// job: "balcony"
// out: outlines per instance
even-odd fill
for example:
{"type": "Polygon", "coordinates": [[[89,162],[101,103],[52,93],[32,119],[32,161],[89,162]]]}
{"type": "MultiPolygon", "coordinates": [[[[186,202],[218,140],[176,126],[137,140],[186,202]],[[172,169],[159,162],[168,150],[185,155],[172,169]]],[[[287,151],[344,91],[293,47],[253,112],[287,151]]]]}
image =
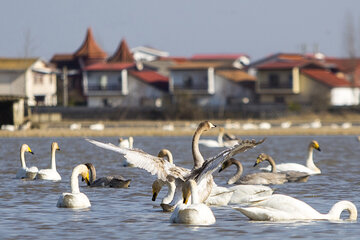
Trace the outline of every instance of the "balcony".
{"type": "Polygon", "coordinates": [[[106,96],[117,95],[122,94],[122,89],[121,85],[113,84],[115,85],[108,85],[104,86],[98,85],[89,85],[88,88],[88,95],[91,96],[106,96]]]}

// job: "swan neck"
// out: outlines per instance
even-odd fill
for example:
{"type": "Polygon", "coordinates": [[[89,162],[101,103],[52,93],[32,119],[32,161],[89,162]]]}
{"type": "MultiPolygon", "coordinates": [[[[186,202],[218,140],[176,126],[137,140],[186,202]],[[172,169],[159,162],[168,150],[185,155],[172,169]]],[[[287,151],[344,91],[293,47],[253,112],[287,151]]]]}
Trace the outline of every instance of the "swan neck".
{"type": "Polygon", "coordinates": [[[129,148],[132,149],[133,147],[133,138],[131,137],[128,138],[129,144],[129,148]]]}
{"type": "Polygon", "coordinates": [[[196,204],[200,203],[200,200],[198,192],[197,184],[194,181],[193,184],[192,182],[190,186],[191,196],[191,204],[196,204]]]}
{"type": "Polygon", "coordinates": [[[89,181],[91,185],[96,179],[96,172],[95,168],[91,163],[90,167],[89,172],[90,170],[90,177],[89,181]]]}
{"type": "Polygon", "coordinates": [[[342,212],[346,209],[349,213],[349,220],[357,220],[357,209],[355,205],[352,202],[348,201],[341,201],[337,203],[331,208],[331,209],[328,214],[327,213],[329,219],[334,220],[339,220],[342,212]]]}
{"type": "Polygon", "coordinates": [[[232,165],[233,164],[236,166],[237,170],[234,176],[232,177],[228,180],[228,184],[232,184],[236,182],[241,176],[243,172],[243,168],[242,164],[238,161],[232,161],[232,165]]]}
{"type": "Polygon", "coordinates": [[[224,134],[223,131],[220,131],[218,136],[218,140],[219,146],[223,146],[224,145],[223,138],[224,134]]]}
{"type": "Polygon", "coordinates": [[[314,163],[313,160],[313,150],[314,148],[310,145],[308,149],[308,157],[306,161],[306,166],[311,169],[317,171],[315,170],[319,170],[318,169],[314,163]]]}
{"type": "Polygon", "coordinates": [[[81,171],[81,167],[83,166],[79,165],[77,166],[76,166],[73,170],[70,181],[71,181],[71,192],[74,193],[80,193],[78,178],[79,175],[81,171]]]}
{"type": "Polygon", "coordinates": [[[201,135],[203,131],[203,129],[201,128],[199,129],[197,129],[193,137],[192,142],[192,151],[194,163],[194,169],[200,168],[203,164],[204,163],[204,159],[200,152],[199,147],[199,142],[198,144],[201,135]]]}
{"type": "Polygon", "coordinates": [[[52,147],[51,152],[51,169],[56,170],[56,163],[55,156],[56,148],[52,147]]]}
{"type": "Polygon", "coordinates": [[[167,182],[168,190],[168,191],[165,197],[163,198],[162,203],[167,204],[168,204],[173,200],[176,188],[176,186],[174,182],[172,180],[171,182],[167,182]]]}
{"type": "Polygon", "coordinates": [[[268,156],[266,160],[268,161],[271,166],[271,171],[272,173],[276,173],[277,171],[275,162],[271,156],[268,156]]]}
{"type": "Polygon", "coordinates": [[[20,155],[20,159],[22,168],[26,168],[25,157],[25,152],[21,147],[20,155]]]}

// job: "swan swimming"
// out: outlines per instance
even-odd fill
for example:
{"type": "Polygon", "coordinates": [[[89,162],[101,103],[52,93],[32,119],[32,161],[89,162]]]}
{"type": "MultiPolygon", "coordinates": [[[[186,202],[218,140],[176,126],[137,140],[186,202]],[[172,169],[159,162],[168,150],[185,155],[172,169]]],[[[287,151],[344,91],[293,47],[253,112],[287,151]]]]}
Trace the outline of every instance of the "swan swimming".
{"type": "MultiPolygon", "coordinates": [[[[313,150],[315,149],[319,151],[321,151],[319,144],[317,141],[313,140],[314,141],[311,141],[308,147],[308,157],[306,161],[306,166],[296,163],[287,163],[277,164],[277,170],[278,172],[289,171],[295,171],[307,173],[313,175],[322,173],[321,172],[321,170],[314,164],[313,157],[313,150]]],[[[271,171],[271,166],[269,166],[265,168],[261,168],[261,170],[266,171],[271,171]]]]}
{"type": "Polygon", "coordinates": [[[170,218],[170,221],[174,223],[178,223],[194,225],[208,225],[215,224],[216,220],[214,215],[210,208],[205,204],[201,203],[199,198],[196,181],[190,178],[183,186],[182,190],[183,196],[183,200],[184,198],[183,204],[179,204],[175,209],[170,218]],[[190,194],[191,194],[191,204],[187,205],[190,194]]]}
{"type": "Polygon", "coordinates": [[[120,188],[128,188],[130,184],[131,180],[132,179],[126,179],[119,175],[117,176],[108,176],[97,179],[96,178],[96,170],[93,164],[91,163],[84,164],[88,167],[89,171],[89,181],[87,181],[87,185],[91,187],[101,187],[120,188]]]}
{"type": "Polygon", "coordinates": [[[255,201],[251,206],[247,207],[235,207],[233,208],[239,211],[252,220],[263,221],[275,221],[298,220],[340,220],[340,216],[343,211],[346,210],[350,213],[349,220],[353,221],[357,221],[357,208],[352,202],[348,201],[340,201],[333,205],[330,211],[326,214],[322,214],[317,211],[309,205],[302,201],[292,197],[280,194],[275,194],[261,200],[255,201]]]}
{"type": "MultiPolygon", "coordinates": [[[[121,137],[118,139],[119,143],[118,145],[119,147],[128,148],[132,149],[133,147],[133,142],[134,140],[132,136],[129,136],[128,139],[125,139],[121,137]]],[[[123,162],[123,166],[126,167],[134,167],[134,165],[129,163],[126,159],[123,162]]]]}
{"type": "Polygon", "coordinates": [[[128,149],[115,146],[111,144],[107,144],[87,139],[86,140],[93,144],[97,145],[99,147],[118,152],[124,155],[126,159],[137,167],[144,169],[154,175],[156,174],[158,178],[164,181],[168,181],[170,179],[179,180],[181,181],[176,181],[177,186],[175,196],[172,202],[174,206],[182,201],[181,192],[181,188],[177,185],[189,179],[196,179],[199,193],[200,202],[204,202],[209,196],[212,190],[213,184],[212,174],[221,163],[232,156],[239,153],[255,147],[256,145],[261,144],[264,140],[257,142],[255,140],[249,141],[249,140],[240,142],[240,143],[232,148],[229,148],[221,152],[215,156],[205,161],[199,150],[198,141],[202,132],[210,129],[216,126],[207,121],[206,121],[201,123],[200,123],[193,137],[192,144],[192,150],[194,162],[194,166],[191,171],[177,166],[165,160],[165,159],[154,156],[137,149],[128,149]]]}
{"type": "Polygon", "coordinates": [[[78,209],[83,208],[87,208],[91,206],[90,202],[88,198],[85,194],[80,192],[78,178],[80,174],[87,184],[89,181],[89,171],[87,166],[83,164],[79,164],[81,165],[78,165],[73,169],[72,174],[70,179],[71,193],[62,193],[59,198],[57,202],[57,207],[68,208],[76,208],[78,209]]]}
{"type": "Polygon", "coordinates": [[[238,144],[239,140],[240,139],[233,138],[235,137],[229,135],[224,132],[224,128],[220,127],[219,130],[219,134],[217,140],[209,139],[200,139],[198,143],[207,147],[232,147],[237,144],[238,144]]]}
{"type": "Polygon", "coordinates": [[[28,153],[34,154],[30,148],[27,144],[23,144],[20,149],[20,154],[21,168],[19,168],[16,174],[16,178],[21,179],[34,180],[38,172],[38,168],[34,166],[33,166],[29,168],[26,166],[25,159],[25,152],[30,152],[28,153]]]}
{"type": "Polygon", "coordinates": [[[49,169],[41,169],[38,173],[36,177],[38,179],[48,180],[59,181],[61,180],[61,177],[59,173],[57,172],[56,168],[55,153],[57,150],[60,151],[60,149],[57,142],[53,142],[51,146],[51,155],[50,164],[51,168],[49,169]]]}

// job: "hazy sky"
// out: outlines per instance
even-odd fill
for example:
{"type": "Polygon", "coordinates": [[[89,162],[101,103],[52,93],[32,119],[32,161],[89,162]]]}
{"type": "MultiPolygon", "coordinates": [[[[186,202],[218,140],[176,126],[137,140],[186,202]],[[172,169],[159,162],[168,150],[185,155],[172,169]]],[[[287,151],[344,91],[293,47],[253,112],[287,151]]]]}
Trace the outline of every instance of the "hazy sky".
{"type": "Polygon", "coordinates": [[[102,1],[88,0],[1,0],[0,15],[0,57],[23,57],[27,51],[32,56],[38,56],[48,60],[56,53],[73,53],[81,44],[84,39],[87,27],[92,27],[97,42],[109,54],[113,54],[122,38],[126,39],[130,47],[145,45],[169,52],[171,56],[190,56],[197,53],[246,53],[254,60],[278,52],[300,52],[304,45],[308,52],[312,52],[315,46],[322,52],[329,56],[345,56],[344,35],[349,17],[354,25],[356,39],[360,43],[360,0],[354,0],[215,0],[106,0],[102,1]]]}

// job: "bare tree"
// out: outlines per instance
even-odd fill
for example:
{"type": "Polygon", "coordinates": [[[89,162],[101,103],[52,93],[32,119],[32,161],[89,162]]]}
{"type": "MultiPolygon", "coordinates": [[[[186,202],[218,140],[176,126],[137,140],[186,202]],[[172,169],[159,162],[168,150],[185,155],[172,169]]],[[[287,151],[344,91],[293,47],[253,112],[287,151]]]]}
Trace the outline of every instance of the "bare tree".
{"type": "Polygon", "coordinates": [[[34,44],[34,40],[32,36],[31,31],[32,30],[28,29],[24,32],[23,36],[24,38],[23,52],[23,56],[24,58],[28,58],[34,56],[35,50],[36,48],[34,44]]]}

